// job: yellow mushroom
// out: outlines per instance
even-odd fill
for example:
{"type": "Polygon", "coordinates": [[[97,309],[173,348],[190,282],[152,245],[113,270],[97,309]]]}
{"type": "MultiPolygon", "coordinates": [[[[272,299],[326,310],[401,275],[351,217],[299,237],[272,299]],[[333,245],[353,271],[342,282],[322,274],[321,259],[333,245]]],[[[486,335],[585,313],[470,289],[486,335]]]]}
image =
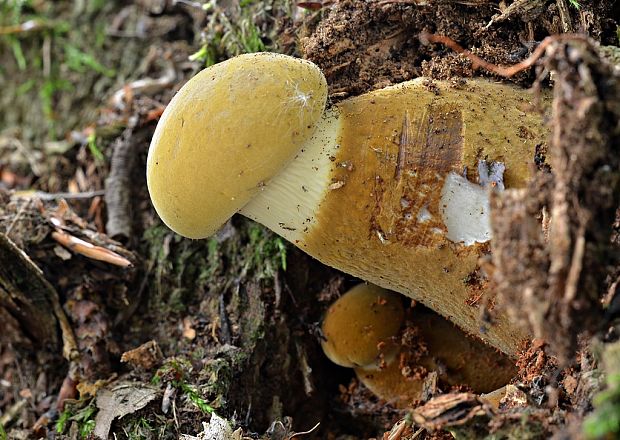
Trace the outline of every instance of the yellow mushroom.
{"type": "MultiPolygon", "coordinates": [[[[205,237],[216,231],[236,210],[268,227],[325,264],[416,299],[470,333],[513,356],[525,335],[501,315],[482,332],[477,308],[467,303],[479,292],[466,282],[478,268],[478,259],[486,250],[485,242],[491,238],[489,215],[489,190],[463,177],[464,169],[472,180],[482,159],[505,165],[505,187],[521,187],[528,181],[535,147],[547,137],[540,114],[529,111],[530,96],[519,88],[484,80],[469,80],[457,88],[446,82],[429,83],[421,78],[343,101],[323,112],[327,85],[319,69],[311,63],[276,54],[242,55],[202,71],[179,91],[162,116],[149,149],[147,180],[154,206],[166,224],[176,231],[191,238],[205,237]]],[[[481,167],[480,177],[490,171],[481,167]]]]}
{"type": "Polygon", "coordinates": [[[319,69],[311,63],[279,54],[261,53],[242,55],[201,71],[179,90],[166,108],[155,131],[147,159],[147,184],[154,207],[164,222],[177,233],[192,238],[204,238],[216,232],[218,228],[253,197],[263,190],[266,184],[293,159],[315,130],[315,125],[323,113],[327,95],[326,81],[319,69]]]}
{"type": "Polygon", "coordinates": [[[329,307],[323,320],[322,327],[323,340],[322,347],[326,355],[332,362],[345,367],[353,367],[377,365],[393,359],[399,350],[396,338],[404,321],[404,310],[400,296],[374,285],[359,284],[350,290],[329,307]]]}
{"type": "Polygon", "coordinates": [[[424,379],[420,377],[405,377],[403,374],[398,362],[392,362],[382,369],[370,368],[356,368],[355,371],[359,381],[375,395],[398,408],[404,408],[413,404],[421,399],[424,387],[424,379]]]}
{"type": "Polygon", "coordinates": [[[351,289],[328,308],[322,326],[323,336],[322,347],[328,358],[341,366],[354,367],[359,380],[376,395],[399,407],[407,406],[420,399],[427,373],[435,372],[441,386],[466,386],[478,393],[487,393],[505,385],[516,373],[516,367],[509,357],[468,336],[442,317],[422,307],[414,307],[407,317],[406,331],[413,332],[416,340],[413,346],[400,344],[400,335],[405,319],[401,296],[371,284],[360,284],[351,289]]]}

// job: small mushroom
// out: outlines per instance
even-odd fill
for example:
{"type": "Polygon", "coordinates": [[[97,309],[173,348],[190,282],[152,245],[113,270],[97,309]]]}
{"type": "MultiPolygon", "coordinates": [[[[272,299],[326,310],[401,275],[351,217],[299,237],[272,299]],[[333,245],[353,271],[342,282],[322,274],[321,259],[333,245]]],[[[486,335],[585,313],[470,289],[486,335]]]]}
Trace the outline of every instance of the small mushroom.
{"type": "Polygon", "coordinates": [[[323,340],[322,345],[323,351],[331,361],[341,366],[348,367],[370,366],[392,360],[399,350],[395,340],[404,321],[404,310],[400,296],[374,285],[360,284],[351,289],[330,306],[326,313],[322,325],[323,340]]]}
{"type": "Polygon", "coordinates": [[[154,206],[165,223],[181,235],[199,239],[214,233],[236,210],[275,231],[323,263],[383,287],[403,293],[433,309],[461,328],[514,357],[525,334],[501,314],[481,331],[478,308],[469,304],[482,288],[466,282],[479,270],[478,258],[487,251],[491,233],[489,215],[489,190],[463,176],[464,169],[473,180],[480,159],[505,165],[502,184],[507,188],[523,187],[529,178],[536,145],[544,142],[546,134],[540,114],[529,111],[530,97],[523,89],[486,80],[468,80],[459,89],[447,82],[434,82],[432,87],[422,78],[342,101],[322,113],[326,98],[326,82],[320,70],[310,63],[281,55],[263,53],[239,56],[204,70],[186,84],[166,108],[153,137],[147,163],[147,181],[154,206]]]}
{"type": "Polygon", "coordinates": [[[376,395],[400,407],[406,406],[420,399],[427,373],[435,372],[441,386],[466,386],[477,393],[486,393],[503,386],[516,374],[516,368],[509,357],[484,344],[480,340],[469,337],[447,320],[427,309],[417,306],[408,312],[406,328],[415,332],[417,342],[414,346],[400,344],[400,334],[406,317],[400,295],[370,284],[360,284],[351,289],[329,307],[322,324],[323,336],[322,347],[328,358],[339,365],[354,368],[359,380],[376,395]]]}
{"type": "Polygon", "coordinates": [[[398,362],[393,362],[381,369],[371,368],[356,368],[355,372],[360,382],[375,395],[398,408],[404,408],[421,399],[424,389],[424,379],[420,377],[405,377],[403,374],[398,362]]]}

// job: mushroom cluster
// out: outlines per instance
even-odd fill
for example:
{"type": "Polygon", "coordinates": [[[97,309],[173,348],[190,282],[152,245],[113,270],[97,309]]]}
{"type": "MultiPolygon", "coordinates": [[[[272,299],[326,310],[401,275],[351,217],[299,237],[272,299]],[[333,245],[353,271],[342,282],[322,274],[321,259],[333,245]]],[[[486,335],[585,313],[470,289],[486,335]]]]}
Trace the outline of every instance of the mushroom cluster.
{"type": "Polygon", "coordinates": [[[477,307],[471,305],[480,288],[468,282],[479,269],[478,261],[490,239],[489,200],[491,190],[474,182],[479,163],[501,163],[505,170],[499,186],[522,187],[528,181],[536,147],[546,138],[541,115],[531,110],[529,94],[516,87],[484,80],[469,80],[457,87],[447,82],[430,82],[421,78],[342,101],[324,111],[327,94],[326,80],[320,70],[309,62],[282,55],[261,53],[238,56],[200,72],[181,89],[163,113],[150,146],[147,165],[147,181],[153,204],[164,222],[175,231],[192,239],[211,236],[236,211],[267,226],[321,262],[378,285],[405,294],[444,316],[470,335],[475,335],[507,354],[514,355],[525,335],[501,314],[482,331],[477,307]]]}
{"type": "Polygon", "coordinates": [[[353,368],[360,381],[376,395],[399,407],[410,405],[421,398],[427,373],[435,372],[440,383],[447,386],[466,386],[478,393],[487,393],[506,385],[516,373],[515,365],[508,356],[499,353],[479,340],[469,337],[445,319],[427,309],[417,306],[405,312],[400,295],[371,284],[359,284],[348,291],[329,307],[325,315],[322,326],[322,347],[327,357],[338,365],[353,368]],[[415,332],[416,345],[402,344],[403,332],[415,332]]]}

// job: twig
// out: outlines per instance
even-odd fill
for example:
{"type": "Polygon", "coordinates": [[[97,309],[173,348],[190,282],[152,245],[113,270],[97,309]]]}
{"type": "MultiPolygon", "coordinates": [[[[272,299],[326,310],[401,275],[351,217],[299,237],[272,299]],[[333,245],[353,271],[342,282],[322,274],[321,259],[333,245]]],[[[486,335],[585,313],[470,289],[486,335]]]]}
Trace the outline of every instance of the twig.
{"type": "Polygon", "coordinates": [[[525,23],[530,23],[538,17],[543,11],[543,9],[548,0],[515,0],[512,4],[503,10],[500,15],[495,15],[485,27],[484,29],[488,29],[493,25],[510,19],[515,16],[520,17],[525,23]]]}
{"type": "Polygon", "coordinates": [[[21,399],[11,406],[6,411],[0,418],[0,425],[5,426],[9,424],[14,418],[18,416],[21,412],[27,405],[27,399],[21,399]]]}
{"type": "Polygon", "coordinates": [[[30,20],[23,23],[15,25],[0,27],[0,35],[11,35],[24,33],[28,32],[32,32],[44,29],[48,27],[48,24],[40,20],[30,20]]]}
{"type": "Polygon", "coordinates": [[[469,50],[464,48],[447,36],[431,34],[427,32],[422,32],[419,36],[420,40],[423,44],[432,43],[439,43],[444,45],[456,52],[465,56],[472,61],[473,69],[481,68],[506,78],[510,78],[518,73],[531,67],[540,59],[549,45],[558,42],[565,42],[573,40],[584,41],[588,40],[585,36],[577,34],[563,34],[550,36],[545,38],[528,58],[514,65],[507,67],[501,66],[488,62],[474,54],[469,50]]]}
{"type": "Polygon", "coordinates": [[[414,440],[418,438],[425,430],[425,428],[420,428],[419,430],[415,432],[413,436],[412,436],[410,440],[414,440]]]}
{"type": "Polygon", "coordinates": [[[157,78],[151,78],[149,77],[140,79],[127,84],[115,92],[110,100],[111,104],[116,108],[122,110],[126,108],[127,101],[136,94],[151,94],[153,95],[173,85],[176,80],[176,72],[174,66],[170,61],[166,65],[166,69],[161,77],[157,78]]]}
{"type": "Polygon", "coordinates": [[[90,199],[99,196],[103,196],[106,192],[103,190],[97,190],[85,192],[75,193],[65,192],[53,193],[49,193],[41,191],[29,191],[17,191],[13,194],[17,197],[26,198],[37,198],[44,201],[57,200],[61,199],[72,200],[90,199]]]}
{"type": "Polygon", "coordinates": [[[10,237],[11,232],[13,228],[17,223],[19,220],[23,215],[25,211],[29,206],[31,202],[30,200],[29,200],[21,206],[7,229],[5,233],[7,237],[10,237]]]}
{"type": "Polygon", "coordinates": [[[295,432],[287,436],[286,439],[289,440],[293,439],[293,438],[298,436],[311,434],[313,432],[319,427],[320,423],[321,422],[317,422],[311,429],[306,431],[300,432],[295,432]]]}
{"type": "Polygon", "coordinates": [[[71,250],[92,259],[102,261],[122,267],[131,267],[132,263],[128,260],[120,255],[114,252],[102,247],[94,245],[83,240],[68,234],[65,232],[58,229],[51,233],[51,235],[57,242],[71,250]]]}
{"type": "Polygon", "coordinates": [[[397,423],[391,430],[390,432],[385,435],[384,434],[384,439],[389,440],[401,440],[404,432],[408,425],[407,424],[406,420],[403,419],[398,422],[397,423]]]}

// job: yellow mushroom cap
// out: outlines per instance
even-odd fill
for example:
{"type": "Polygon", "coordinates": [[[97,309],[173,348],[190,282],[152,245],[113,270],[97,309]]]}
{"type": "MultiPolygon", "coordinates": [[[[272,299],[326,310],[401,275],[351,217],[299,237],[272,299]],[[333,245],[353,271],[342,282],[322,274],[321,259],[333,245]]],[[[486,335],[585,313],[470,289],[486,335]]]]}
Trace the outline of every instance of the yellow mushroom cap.
{"type": "Polygon", "coordinates": [[[404,377],[399,366],[399,362],[395,361],[383,368],[379,370],[360,367],[354,370],[358,378],[372,393],[398,408],[405,408],[421,398],[422,393],[424,386],[424,379],[417,377],[404,377]]]}
{"type": "Polygon", "coordinates": [[[398,352],[398,346],[394,343],[393,339],[398,333],[404,319],[404,311],[401,300],[400,295],[386,290],[374,285],[360,284],[351,289],[330,306],[323,321],[322,330],[325,339],[322,343],[322,347],[327,357],[336,364],[347,367],[369,366],[376,363],[380,355],[392,357],[398,352]]]}
{"type": "Polygon", "coordinates": [[[201,71],[179,90],[164,112],[154,133],[147,160],[147,184],[155,209],[165,223],[177,233],[192,238],[203,238],[212,234],[293,159],[302,145],[312,134],[325,106],[327,94],[327,84],[322,72],[312,63],[284,55],[269,53],[241,55],[201,71]]]}

